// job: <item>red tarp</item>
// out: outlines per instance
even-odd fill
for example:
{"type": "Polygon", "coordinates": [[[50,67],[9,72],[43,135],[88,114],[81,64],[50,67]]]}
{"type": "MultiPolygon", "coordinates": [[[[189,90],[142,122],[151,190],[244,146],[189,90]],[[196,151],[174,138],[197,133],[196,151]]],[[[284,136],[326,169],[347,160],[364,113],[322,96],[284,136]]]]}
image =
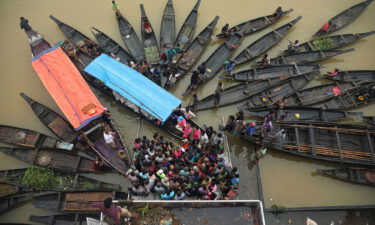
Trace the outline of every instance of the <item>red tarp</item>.
{"type": "Polygon", "coordinates": [[[51,95],[61,110],[76,130],[78,130],[102,114],[104,108],[89,87],[75,66],[58,45],[45,51],[32,59],[32,65],[45,87],[51,95]]]}

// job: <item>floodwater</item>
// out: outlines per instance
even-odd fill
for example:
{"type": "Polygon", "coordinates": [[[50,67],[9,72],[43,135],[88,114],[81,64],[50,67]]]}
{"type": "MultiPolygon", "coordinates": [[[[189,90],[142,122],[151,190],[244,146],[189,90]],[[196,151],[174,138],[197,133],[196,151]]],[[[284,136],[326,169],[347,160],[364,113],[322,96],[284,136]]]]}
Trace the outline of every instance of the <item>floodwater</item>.
{"type": "MultiPolygon", "coordinates": [[[[49,42],[56,43],[65,38],[48,16],[51,14],[93,38],[89,28],[94,26],[114,38],[118,43],[123,44],[109,1],[76,0],[0,0],[0,44],[1,48],[0,59],[0,123],[27,128],[51,135],[50,131],[41,124],[18,94],[22,91],[59,112],[58,108],[34,72],[30,64],[30,50],[24,33],[19,27],[19,17],[23,16],[29,19],[31,26],[42,34],[49,42]]],[[[351,184],[314,174],[316,169],[337,167],[341,165],[302,158],[274,151],[270,151],[260,162],[261,179],[266,208],[274,204],[290,207],[330,205],[348,205],[375,204],[375,188],[351,184]]],[[[302,19],[281,42],[268,52],[272,58],[287,46],[289,40],[307,41],[328,19],[345,9],[360,2],[360,0],[317,0],[313,1],[285,0],[250,1],[246,0],[203,0],[200,6],[196,34],[200,32],[216,15],[220,16],[216,34],[226,22],[233,25],[249,19],[270,14],[280,5],[285,9],[293,8],[294,12],[271,27],[245,38],[234,54],[236,55],[249,44],[261,36],[301,15],[302,19]]],[[[323,72],[337,68],[342,70],[375,69],[375,34],[349,46],[355,48],[354,52],[341,55],[321,63],[324,67],[323,72]]],[[[96,92],[105,107],[112,111],[114,119],[129,147],[137,134],[150,136],[155,132],[164,133],[139,118],[128,110],[118,106],[113,100],[96,92]]],[[[250,160],[253,156],[253,146],[239,139],[230,137],[229,141],[232,151],[232,163],[238,167],[241,175],[241,199],[258,199],[255,189],[254,180],[248,178],[249,174],[253,174],[256,167],[250,160]]],[[[143,3],[152,25],[159,37],[161,17],[166,0],[136,0],[132,1],[118,0],[120,10],[139,34],[140,20],[139,4],[143,3]]],[[[357,33],[374,30],[375,12],[375,3],[372,3],[356,21],[333,34],[357,33]]],[[[235,105],[218,109],[199,112],[197,121],[201,124],[207,124],[216,127],[220,124],[222,115],[226,118],[237,111],[235,105]]],[[[48,214],[49,212],[33,209],[29,204],[1,216],[0,221],[15,222],[26,222],[29,214],[48,214]]],[[[178,30],[195,3],[193,0],[174,0],[176,19],[176,30],[178,30]]],[[[0,154],[0,169],[27,167],[27,165],[2,154],[0,154]]],[[[213,93],[219,76],[215,78],[198,91],[198,96],[202,98],[213,93]]],[[[185,77],[171,92],[179,98],[189,82],[189,77],[185,77]]],[[[222,42],[218,40],[213,40],[199,62],[207,58],[222,42]]],[[[375,115],[375,104],[358,109],[368,115],[375,115]]],[[[117,183],[125,182],[119,175],[104,179],[117,183]]],[[[326,81],[318,79],[308,84],[308,88],[326,81]]],[[[235,69],[238,70],[249,68],[249,63],[235,69]]],[[[189,101],[190,96],[184,99],[185,106],[189,101]]],[[[223,83],[227,87],[233,83],[223,83]]]]}

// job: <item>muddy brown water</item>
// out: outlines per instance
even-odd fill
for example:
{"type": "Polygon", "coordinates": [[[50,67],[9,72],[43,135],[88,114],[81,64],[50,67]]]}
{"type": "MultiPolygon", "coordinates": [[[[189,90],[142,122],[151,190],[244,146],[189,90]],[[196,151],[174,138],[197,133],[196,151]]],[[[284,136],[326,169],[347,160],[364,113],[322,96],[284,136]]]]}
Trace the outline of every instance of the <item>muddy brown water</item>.
{"type": "MultiPolygon", "coordinates": [[[[47,17],[51,14],[93,38],[89,28],[94,26],[114,38],[118,43],[123,44],[111,6],[110,1],[70,0],[0,0],[0,45],[2,50],[0,54],[0,123],[31,129],[52,135],[34,115],[27,104],[18,95],[22,91],[59,112],[59,110],[33,70],[30,64],[31,53],[24,33],[19,27],[19,17],[23,16],[29,19],[31,26],[42,34],[51,44],[65,39],[55,24],[47,17]]],[[[311,160],[270,150],[260,164],[264,198],[266,207],[276,204],[289,207],[331,205],[346,205],[375,204],[375,188],[343,182],[314,174],[317,168],[332,168],[340,165],[337,164],[311,160]]],[[[307,41],[330,17],[361,1],[353,0],[311,1],[289,0],[279,1],[275,0],[261,1],[238,0],[234,1],[224,0],[204,0],[200,5],[196,34],[202,30],[217,14],[221,17],[216,30],[216,35],[225,23],[233,25],[249,19],[270,14],[280,5],[284,8],[293,8],[294,12],[269,28],[245,38],[234,54],[234,57],[249,44],[261,36],[301,15],[302,18],[282,41],[268,52],[272,58],[287,46],[289,40],[299,39],[301,43],[307,41]]],[[[355,48],[355,51],[332,58],[321,63],[325,67],[322,72],[336,68],[343,70],[368,69],[375,69],[375,34],[349,46],[355,48]]],[[[130,111],[119,106],[111,99],[95,91],[102,103],[112,111],[114,120],[129,147],[137,134],[139,124],[141,124],[140,135],[150,136],[155,132],[167,135],[138,117],[130,111]]],[[[229,141],[232,151],[232,163],[238,167],[241,175],[241,199],[257,199],[256,186],[251,178],[255,167],[251,160],[253,156],[253,146],[237,138],[230,137],[229,141]]],[[[143,3],[151,23],[159,37],[161,17],[166,1],[162,0],[142,0],[129,1],[119,0],[118,4],[121,11],[140,34],[140,15],[139,4],[143,3]]],[[[333,34],[357,33],[374,30],[375,12],[375,3],[372,3],[356,21],[333,34]]],[[[197,120],[199,124],[207,124],[217,127],[221,122],[221,116],[227,117],[236,112],[236,105],[199,112],[197,120]]],[[[29,214],[47,215],[52,212],[36,209],[27,204],[0,217],[0,222],[26,222],[29,214]]],[[[195,3],[191,0],[174,0],[177,31],[195,3]]],[[[0,153],[0,169],[20,168],[28,165],[0,153]]],[[[218,81],[218,75],[198,91],[198,96],[202,98],[212,93],[218,81]]],[[[189,77],[186,77],[170,92],[180,98],[189,82],[189,77]]],[[[99,175],[98,179],[122,184],[126,188],[126,183],[120,175],[107,176],[99,175]]],[[[207,58],[223,41],[213,40],[198,63],[207,58]]],[[[368,115],[375,115],[375,104],[358,109],[368,115]]],[[[308,87],[327,82],[321,79],[316,79],[308,87]]],[[[249,62],[236,69],[237,70],[249,68],[249,62]]],[[[183,99],[185,105],[189,102],[190,96],[183,99]]],[[[235,84],[225,81],[224,86],[235,84]]]]}

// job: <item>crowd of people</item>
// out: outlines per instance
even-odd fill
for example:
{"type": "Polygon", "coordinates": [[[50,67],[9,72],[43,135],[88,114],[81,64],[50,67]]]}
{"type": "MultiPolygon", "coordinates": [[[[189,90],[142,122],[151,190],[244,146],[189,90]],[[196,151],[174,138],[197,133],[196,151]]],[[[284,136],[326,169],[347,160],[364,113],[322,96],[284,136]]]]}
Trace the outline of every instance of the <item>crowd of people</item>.
{"type": "Polygon", "coordinates": [[[181,146],[177,146],[170,142],[166,141],[163,137],[156,133],[153,136],[151,140],[146,137],[135,139],[133,151],[134,155],[133,166],[127,171],[126,176],[130,182],[129,192],[138,196],[146,196],[150,194],[157,195],[162,199],[167,200],[200,199],[206,200],[223,199],[233,199],[237,194],[240,178],[237,168],[232,168],[224,154],[223,134],[219,132],[214,131],[212,127],[205,127],[201,132],[199,136],[195,136],[191,139],[184,139],[181,146]]]}

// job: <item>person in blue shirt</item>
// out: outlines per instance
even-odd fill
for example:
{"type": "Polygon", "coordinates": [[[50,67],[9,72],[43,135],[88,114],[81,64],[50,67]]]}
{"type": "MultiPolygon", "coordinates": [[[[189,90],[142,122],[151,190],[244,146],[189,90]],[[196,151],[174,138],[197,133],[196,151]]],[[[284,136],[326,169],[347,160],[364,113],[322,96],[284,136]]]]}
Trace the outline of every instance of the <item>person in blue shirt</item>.
{"type": "Polygon", "coordinates": [[[175,194],[173,190],[171,190],[173,191],[169,190],[165,192],[160,195],[161,199],[166,200],[171,200],[173,199],[175,194]]]}
{"type": "Polygon", "coordinates": [[[231,180],[232,185],[237,186],[239,185],[240,179],[239,174],[235,174],[233,178],[231,180]]]}
{"type": "Polygon", "coordinates": [[[227,75],[230,76],[232,76],[232,72],[235,66],[235,63],[233,61],[229,61],[229,62],[225,64],[225,70],[227,71],[227,75]]]}

